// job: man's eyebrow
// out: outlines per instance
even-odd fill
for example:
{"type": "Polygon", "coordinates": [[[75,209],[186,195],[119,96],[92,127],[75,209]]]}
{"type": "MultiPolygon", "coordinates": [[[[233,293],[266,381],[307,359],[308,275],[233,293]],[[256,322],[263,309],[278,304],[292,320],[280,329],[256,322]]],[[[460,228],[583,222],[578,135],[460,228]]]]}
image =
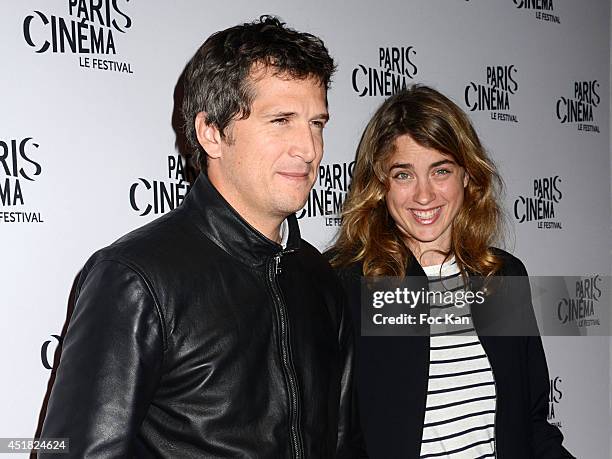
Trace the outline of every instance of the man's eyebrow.
{"type": "MultiPolygon", "coordinates": [[[[289,112],[279,111],[271,111],[261,115],[265,118],[292,118],[297,116],[297,113],[288,111],[289,112]]],[[[328,121],[330,117],[328,112],[323,112],[312,117],[311,119],[316,120],[323,120],[328,121]]]]}
{"type": "Polygon", "coordinates": [[[330,117],[329,113],[325,112],[323,113],[321,113],[312,117],[312,119],[329,121],[330,117]]]}
{"type": "Polygon", "coordinates": [[[262,116],[266,118],[289,118],[294,117],[298,114],[295,112],[275,111],[273,110],[266,113],[263,113],[262,116]]]}

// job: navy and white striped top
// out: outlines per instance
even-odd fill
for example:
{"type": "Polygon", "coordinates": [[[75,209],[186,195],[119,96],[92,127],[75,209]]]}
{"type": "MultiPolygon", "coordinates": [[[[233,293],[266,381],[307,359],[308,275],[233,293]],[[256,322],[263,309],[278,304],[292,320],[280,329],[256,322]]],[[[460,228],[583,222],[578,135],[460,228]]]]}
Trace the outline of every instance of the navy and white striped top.
{"type": "MultiPolygon", "coordinates": [[[[493,374],[488,358],[472,325],[469,304],[460,308],[453,303],[430,303],[430,316],[442,316],[451,313],[457,317],[464,316],[469,325],[431,325],[431,336],[428,389],[420,458],[495,458],[495,436],[496,390],[493,374]]],[[[456,292],[464,289],[463,281],[455,261],[451,260],[442,265],[423,267],[429,279],[429,291],[451,291],[456,292]]]]}

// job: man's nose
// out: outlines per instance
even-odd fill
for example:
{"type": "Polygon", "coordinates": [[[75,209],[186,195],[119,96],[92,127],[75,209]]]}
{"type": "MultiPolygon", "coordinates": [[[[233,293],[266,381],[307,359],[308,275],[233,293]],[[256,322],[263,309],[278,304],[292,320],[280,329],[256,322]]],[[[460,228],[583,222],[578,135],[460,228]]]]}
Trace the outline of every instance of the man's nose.
{"type": "Polygon", "coordinates": [[[290,155],[300,157],[305,163],[310,163],[316,159],[318,146],[317,134],[313,130],[309,123],[305,126],[301,126],[295,129],[292,144],[290,151],[290,155]]]}

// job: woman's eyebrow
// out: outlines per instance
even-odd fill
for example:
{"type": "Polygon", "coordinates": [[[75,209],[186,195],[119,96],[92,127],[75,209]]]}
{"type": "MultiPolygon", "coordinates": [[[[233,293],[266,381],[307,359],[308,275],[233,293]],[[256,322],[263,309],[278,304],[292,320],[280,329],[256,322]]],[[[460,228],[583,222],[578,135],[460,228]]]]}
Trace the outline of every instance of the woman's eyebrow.
{"type": "MultiPolygon", "coordinates": [[[[389,171],[391,171],[396,168],[403,169],[414,169],[414,165],[410,163],[394,163],[394,164],[390,166],[389,171]]],[[[446,164],[456,164],[456,162],[452,160],[448,159],[444,159],[433,163],[429,166],[429,170],[430,169],[446,164]]]]}

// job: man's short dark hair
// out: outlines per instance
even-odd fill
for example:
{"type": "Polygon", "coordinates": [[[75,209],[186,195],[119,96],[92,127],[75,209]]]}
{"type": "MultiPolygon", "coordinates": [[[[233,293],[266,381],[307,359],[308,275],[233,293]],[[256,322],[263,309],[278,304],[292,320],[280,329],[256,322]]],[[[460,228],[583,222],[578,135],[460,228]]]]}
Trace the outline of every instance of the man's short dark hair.
{"type": "Polygon", "coordinates": [[[184,76],[184,95],[182,109],[185,125],[185,134],[196,154],[196,158],[202,170],[206,170],[206,154],[198,142],[194,125],[197,114],[201,112],[207,112],[207,123],[215,125],[224,139],[226,135],[225,130],[233,119],[239,115],[242,120],[249,117],[254,95],[249,75],[254,65],[260,64],[278,74],[298,79],[314,77],[328,90],[336,66],[322,40],[316,36],[289,28],[276,17],[266,15],[253,22],[235,26],[215,33],[206,40],[193,57],[187,67],[184,76]]]}

